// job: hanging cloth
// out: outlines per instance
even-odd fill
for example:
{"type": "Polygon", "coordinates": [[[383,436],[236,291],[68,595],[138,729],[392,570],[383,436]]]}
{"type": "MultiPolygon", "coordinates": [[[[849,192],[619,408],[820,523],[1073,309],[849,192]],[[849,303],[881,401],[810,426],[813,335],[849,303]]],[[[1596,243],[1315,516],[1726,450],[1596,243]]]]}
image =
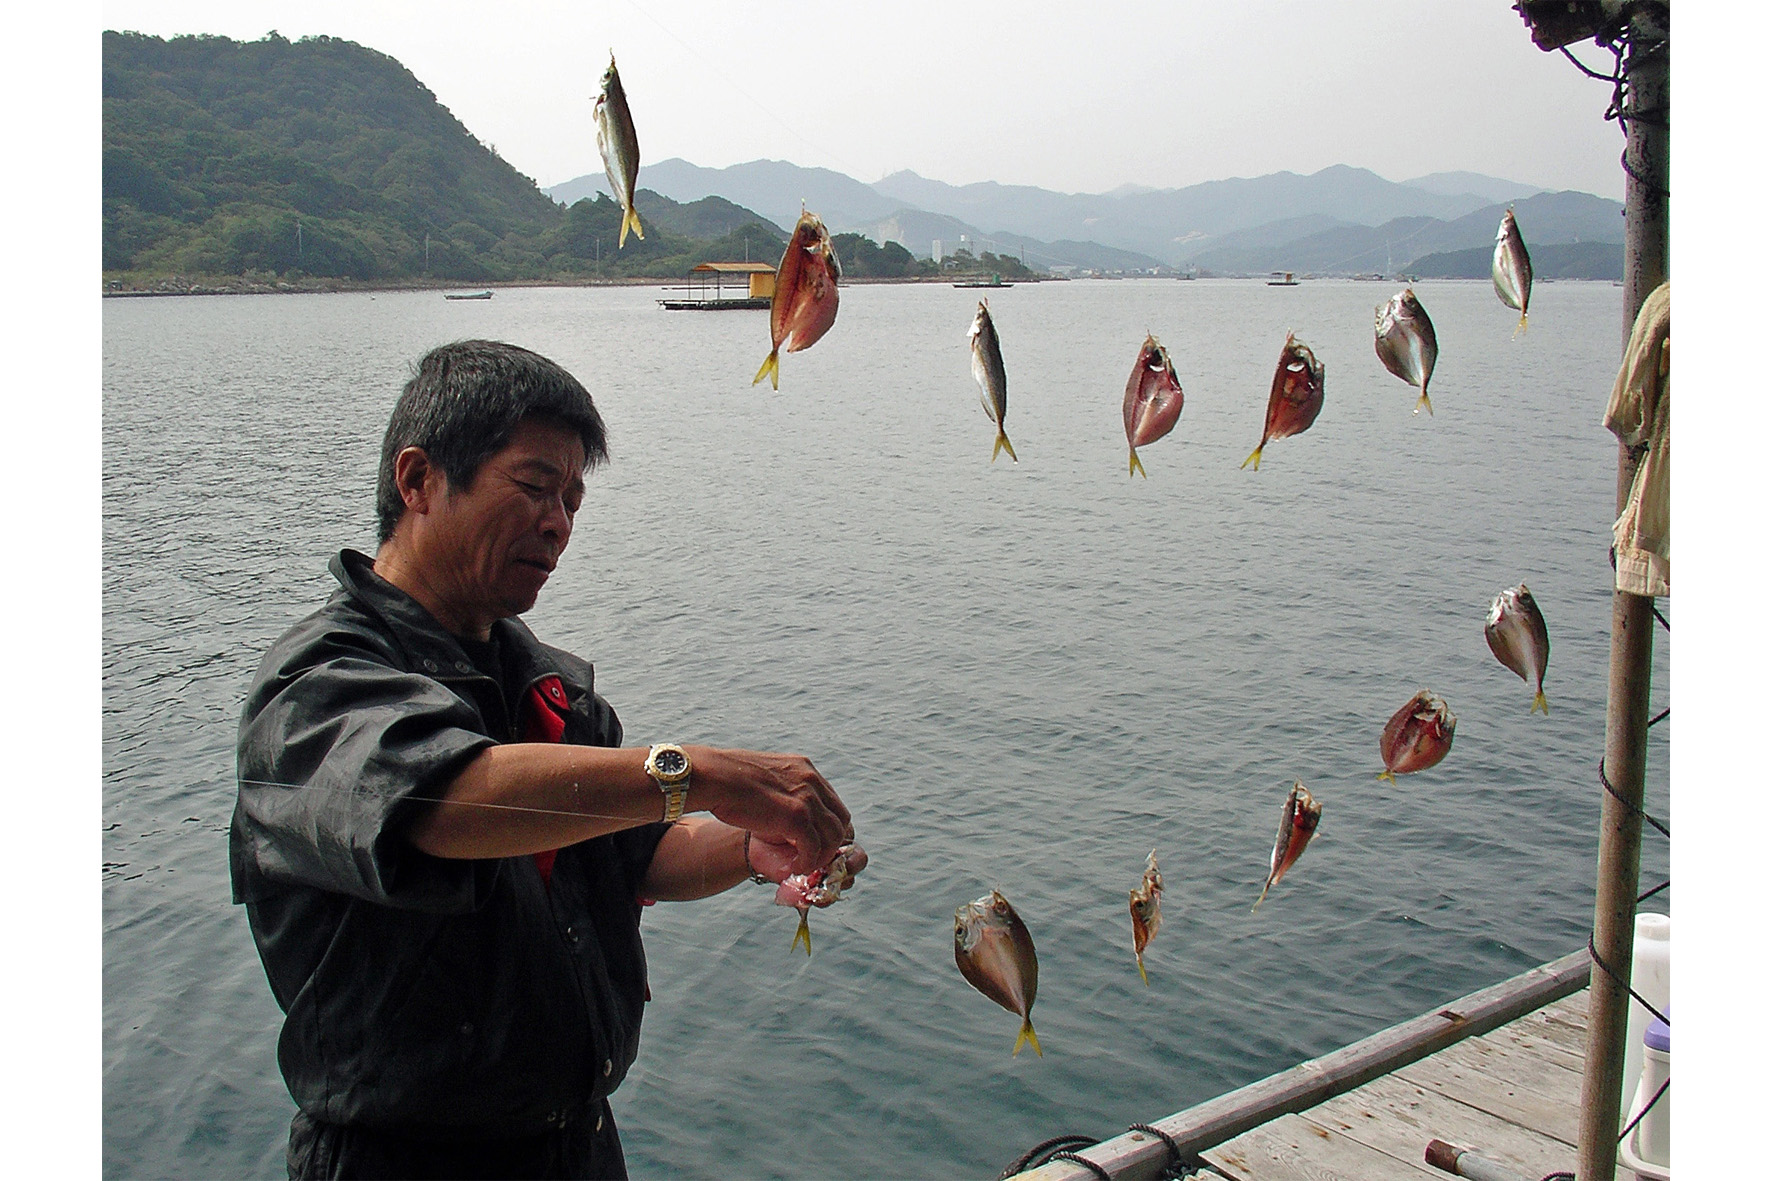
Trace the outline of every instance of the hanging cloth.
{"type": "Polygon", "coordinates": [[[1670,525],[1670,288],[1666,281],[1649,294],[1636,317],[1606,413],[1604,425],[1641,456],[1626,503],[1613,526],[1617,590],[1648,597],[1669,595],[1670,525]]]}

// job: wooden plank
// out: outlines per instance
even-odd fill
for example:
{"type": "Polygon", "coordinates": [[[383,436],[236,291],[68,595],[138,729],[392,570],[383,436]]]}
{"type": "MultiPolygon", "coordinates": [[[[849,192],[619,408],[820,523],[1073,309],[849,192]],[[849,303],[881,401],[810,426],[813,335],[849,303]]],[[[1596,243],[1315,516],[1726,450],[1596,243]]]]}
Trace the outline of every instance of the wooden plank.
{"type": "Polygon", "coordinates": [[[1393,1076],[1573,1146],[1577,1143],[1578,1110],[1582,1072],[1560,1064],[1550,1064],[1519,1053],[1503,1058],[1496,1050],[1473,1039],[1397,1071],[1393,1076]]]}
{"type": "MultiPolygon", "coordinates": [[[[1214,1146],[1288,1113],[1302,1111],[1464,1039],[1486,1033],[1584,987],[1592,968],[1585,949],[1454,1001],[1447,1007],[1388,1028],[1354,1044],[1153,1123],[1189,1154],[1214,1146]]],[[[1170,1155],[1163,1142],[1126,1133],[1077,1152],[1123,1181],[1151,1181],[1162,1174],[1170,1155]]],[[[1024,1181],[1087,1181],[1092,1175],[1084,1166],[1059,1160],[1019,1175],[1024,1181]]]]}
{"type": "Polygon", "coordinates": [[[1570,1050],[1566,1045],[1550,1041],[1531,1032],[1517,1022],[1469,1041],[1531,1054],[1547,1061],[1552,1061],[1579,1072],[1583,1069],[1583,1058],[1581,1054],[1570,1050]]]}
{"type": "Polygon", "coordinates": [[[1423,1158],[1428,1141],[1439,1138],[1535,1178],[1574,1167],[1576,1151],[1569,1145],[1393,1076],[1388,1076],[1314,1107],[1308,1114],[1309,1120],[1400,1159],[1423,1158]]]}
{"type": "Polygon", "coordinates": [[[1585,1026],[1572,1024],[1541,1012],[1535,1012],[1522,1017],[1515,1025],[1518,1033],[1549,1042],[1585,1060],[1586,1044],[1585,1026]]]}
{"type": "Polygon", "coordinates": [[[1201,1154],[1208,1161],[1239,1181],[1424,1181],[1424,1174],[1445,1178],[1423,1163],[1419,1168],[1336,1133],[1300,1115],[1286,1115],[1201,1154]]]}

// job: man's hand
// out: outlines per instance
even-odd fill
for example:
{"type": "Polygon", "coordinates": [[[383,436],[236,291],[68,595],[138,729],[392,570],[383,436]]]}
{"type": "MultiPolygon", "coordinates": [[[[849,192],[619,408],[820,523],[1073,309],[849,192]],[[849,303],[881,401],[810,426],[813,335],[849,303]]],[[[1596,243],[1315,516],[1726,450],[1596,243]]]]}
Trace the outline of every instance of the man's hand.
{"type": "MultiPolygon", "coordinates": [[[[790,868],[794,852],[792,845],[772,842],[753,832],[748,852],[750,867],[773,882],[779,883],[797,871],[790,868]]],[[[868,855],[861,846],[851,843],[838,850],[845,856],[848,869],[852,876],[862,871],[868,863],[868,855]]]]}
{"type": "Polygon", "coordinates": [[[689,806],[706,810],[723,823],[753,832],[752,858],[758,871],[773,876],[756,858],[761,855],[785,871],[781,877],[814,871],[828,864],[855,836],[850,814],[831,786],[805,756],[695,746],[686,748],[694,768],[689,806]]]}

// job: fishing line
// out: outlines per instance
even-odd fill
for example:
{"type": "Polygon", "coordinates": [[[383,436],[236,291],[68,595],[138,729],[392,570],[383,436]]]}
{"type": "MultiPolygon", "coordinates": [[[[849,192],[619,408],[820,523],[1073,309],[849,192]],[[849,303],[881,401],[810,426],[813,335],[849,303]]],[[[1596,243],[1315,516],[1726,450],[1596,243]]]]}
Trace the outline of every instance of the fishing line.
{"type": "Polygon", "coordinates": [[[729,85],[731,89],[746,98],[762,112],[811,149],[840,164],[852,176],[859,175],[849,161],[810,140],[736,82],[726,72],[651,14],[643,9],[636,0],[628,0],[629,5],[706,65],[729,85]]]}

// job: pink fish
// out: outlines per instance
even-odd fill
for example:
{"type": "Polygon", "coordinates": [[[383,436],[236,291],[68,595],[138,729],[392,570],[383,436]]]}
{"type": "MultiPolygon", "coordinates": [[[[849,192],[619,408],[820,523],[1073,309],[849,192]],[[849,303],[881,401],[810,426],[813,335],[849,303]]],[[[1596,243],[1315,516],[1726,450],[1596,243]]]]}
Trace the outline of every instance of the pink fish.
{"type": "Polygon", "coordinates": [[[1301,782],[1296,779],[1285,804],[1270,862],[1270,873],[1252,912],[1259,907],[1269,890],[1299,858],[1318,827],[1322,809],[1301,782]]]}
{"type": "Polygon", "coordinates": [[[1145,475],[1143,466],[1135,449],[1164,437],[1175,427],[1183,408],[1184,395],[1167,352],[1152,335],[1147,334],[1125,388],[1123,404],[1123,417],[1130,450],[1129,471],[1145,475]]]}
{"type": "Polygon", "coordinates": [[[1148,985],[1148,978],[1142,957],[1143,952],[1161,925],[1160,901],[1164,886],[1161,873],[1158,868],[1154,848],[1149,855],[1139,889],[1129,891],[1129,906],[1134,936],[1135,958],[1141,978],[1148,985]]]}
{"type": "Polygon", "coordinates": [[[779,351],[802,351],[818,341],[833,324],[837,315],[840,268],[828,232],[818,217],[803,211],[777,268],[770,312],[772,349],[753,381],[753,386],[768,375],[775,390],[779,388],[779,351]]]}
{"type": "Polygon", "coordinates": [[[1394,776],[1424,770],[1435,765],[1443,759],[1452,745],[1456,719],[1444,702],[1423,689],[1393,715],[1384,728],[1380,740],[1380,752],[1386,768],[1377,778],[1395,783],[1394,776]]]}
{"type": "Polygon", "coordinates": [[[1309,348],[1289,333],[1274,374],[1262,437],[1257,447],[1241,466],[1246,468],[1252,463],[1257,471],[1262,451],[1268,441],[1302,433],[1313,424],[1323,405],[1324,389],[1324,368],[1309,348]]]}
{"type": "Polygon", "coordinates": [[[958,908],[955,913],[954,952],[957,966],[968,983],[1002,1007],[1021,1017],[1022,1023],[1012,1050],[1012,1057],[1018,1055],[1023,1044],[1030,1044],[1038,1056],[1044,1056],[1029,1016],[1037,993],[1038,969],[1036,950],[1028,930],[1006,898],[994,889],[989,894],[958,908]]]}
{"type": "Polygon", "coordinates": [[[799,924],[791,947],[797,947],[804,941],[807,956],[812,955],[808,915],[811,907],[827,907],[840,899],[843,891],[854,883],[854,875],[849,869],[846,854],[840,852],[829,865],[808,874],[791,875],[779,884],[774,899],[775,905],[794,906],[799,912],[799,924]]]}
{"type": "Polygon", "coordinates": [[[1493,602],[1485,629],[1485,636],[1490,648],[1501,663],[1530,683],[1536,678],[1535,695],[1529,714],[1541,708],[1548,716],[1548,704],[1543,691],[1543,683],[1550,647],[1545,621],[1531,593],[1523,583],[1515,587],[1502,591],[1493,602]]]}

